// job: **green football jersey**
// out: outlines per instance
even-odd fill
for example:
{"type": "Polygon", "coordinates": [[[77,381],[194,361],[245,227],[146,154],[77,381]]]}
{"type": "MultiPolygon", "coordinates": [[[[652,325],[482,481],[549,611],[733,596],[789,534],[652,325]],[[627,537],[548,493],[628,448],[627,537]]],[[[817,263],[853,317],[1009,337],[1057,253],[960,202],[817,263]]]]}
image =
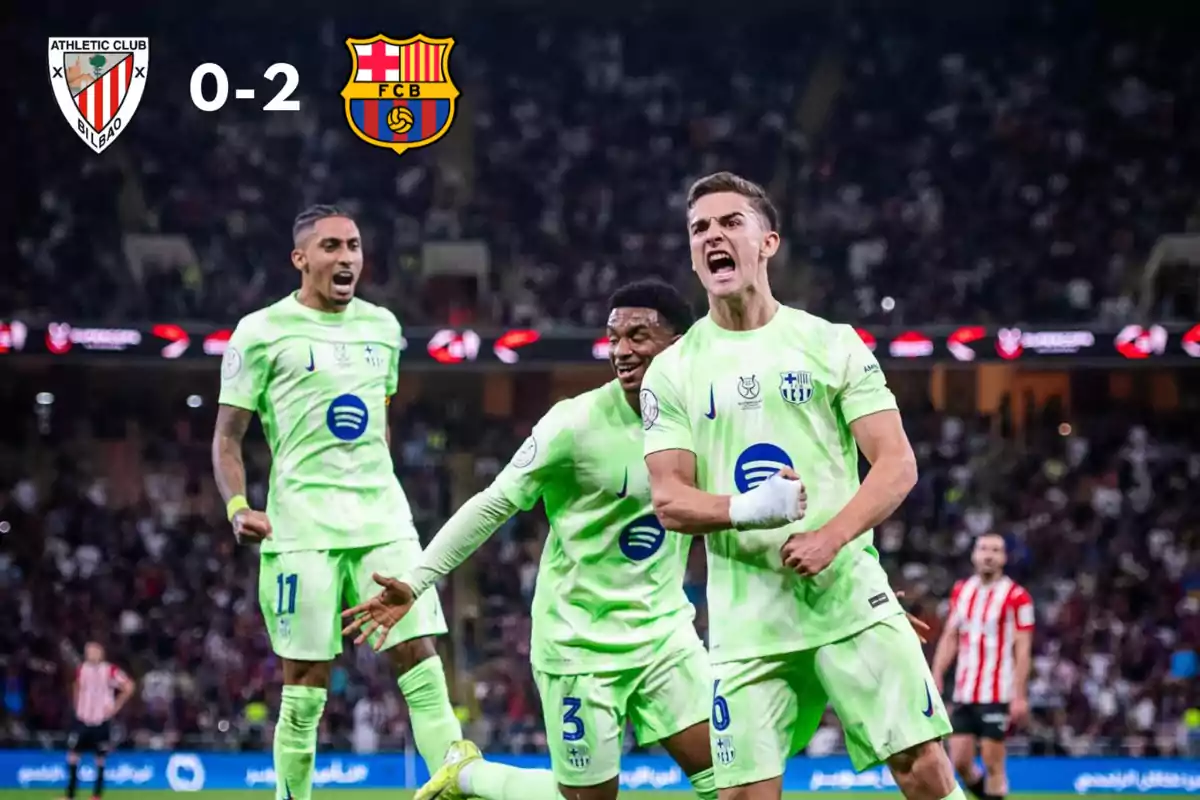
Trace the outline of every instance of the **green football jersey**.
{"type": "Polygon", "coordinates": [[[646,454],[678,448],[696,454],[696,487],[716,495],[746,492],[785,466],[791,466],[806,484],[808,501],[805,519],[779,529],[717,532],[707,536],[710,652],[715,663],[804,650],[842,639],[902,610],[892,594],[869,531],[845,547],[826,571],[807,579],[782,566],[780,548],[790,534],[815,530],[843,509],[859,487],[858,450],[848,425],[859,417],[898,407],[876,360],[851,326],[835,324],[798,310],[783,306],[765,327],[743,333],[722,329],[707,316],[649,366],[640,396],[646,454]]]}
{"type": "Polygon", "coordinates": [[[695,638],[694,609],[684,594],[683,581],[691,537],[665,531],[653,511],[643,456],[641,422],[615,380],[599,388],[556,404],[548,411],[493,484],[516,506],[528,510],[542,499],[551,528],[542,553],[533,603],[531,660],[535,669],[552,674],[584,674],[637,667],[649,663],[674,636],[695,638]]]}
{"type": "Polygon", "coordinates": [[[416,536],[407,499],[397,479],[386,438],[388,399],[396,392],[402,339],[401,327],[392,312],[355,298],[342,313],[326,313],[303,306],[293,295],[243,318],[233,333],[223,359],[219,402],[258,413],[272,456],[267,509],[274,533],[262,545],[263,552],[357,548],[416,536]]]}

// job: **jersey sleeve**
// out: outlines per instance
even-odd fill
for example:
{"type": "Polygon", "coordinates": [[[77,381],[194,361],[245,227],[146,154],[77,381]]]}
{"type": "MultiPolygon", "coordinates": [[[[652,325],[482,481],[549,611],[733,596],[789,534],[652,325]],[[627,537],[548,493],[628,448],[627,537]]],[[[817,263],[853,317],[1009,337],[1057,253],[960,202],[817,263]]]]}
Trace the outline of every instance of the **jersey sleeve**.
{"type": "Polygon", "coordinates": [[[394,354],[389,363],[386,387],[386,396],[390,398],[398,391],[399,371],[399,363],[402,355],[404,338],[401,325],[394,315],[389,314],[391,329],[388,344],[394,348],[394,354]]]}
{"type": "Polygon", "coordinates": [[[494,490],[494,484],[468,500],[441,528],[424,551],[419,564],[408,581],[415,595],[419,596],[435,583],[458,567],[473,553],[505,522],[517,512],[516,506],[504,495],[494,490]]]}
{"type": "Polygon", "coordinates": [[[270,369],[265,345],[257,331],[257,325],[244,318],[233,332],[222,360],[221,387],[218,403],[257,412],[264,392],[270,369]]]}
{"type": "Polygon", "coordinates": [[[661,356],[652,362],[645,374],[640,395],[640,409],[644,432],[644,455],[675,449],[696,452],[691,427],[682,391],[675,379],[675,358],[661,356]]]}
{"type": "Polygon", "coordinates": [[[110,680],[114,687],[118,688],[122,688],[130,683],[130,678],[124,671],[115,665],[110,666],[110,680]]]}
{"type": "Polygon", "coordinates": [[[864,416],[886,410],[897,410],[898,406],[893,394],[887,386],[886,379],[876,358],[862,341],[855,330],[849,326],[838,326],[837,340],[844,355],[844,371],[836,400],[847,425],[864,416]]]}
{"type": "Polygon", "coordinates": [[[530,510],[542,495],[545,487],[570,468],[573,442],[573,428],[570,401],[564,401],[557,404],[546,413],[495,480],[493,484],[505,498],[523,510],[530,510]]]}
{"type": "Polygon", "coordinates": [[[1010,604],[1013,611],[1017,631],[1028,631],[1033,629],[1035,625],[1035,611],[1032,598],[1024,587],[1018,586],[1013,592],[1010,599],[1010,604]]]}
{"type": "Polygon", "coordinates": [[[963,588],[964,582],[961,579],[954,584],[950,595],[949,604],[946,621],[947,626],[959,623],[959,616],[958,612],[959,600],[963,588]]]}

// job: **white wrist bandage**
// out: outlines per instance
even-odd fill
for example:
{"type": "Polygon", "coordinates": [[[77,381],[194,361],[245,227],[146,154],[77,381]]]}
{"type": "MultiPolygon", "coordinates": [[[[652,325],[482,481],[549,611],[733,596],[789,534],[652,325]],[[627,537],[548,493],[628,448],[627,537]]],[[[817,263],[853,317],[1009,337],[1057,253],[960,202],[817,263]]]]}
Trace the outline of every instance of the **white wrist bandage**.
{"type": "Polygon", "coordinates": [[[806,496],[803,484],[800,480],[790,480],[776,473],[746,493],[731,496],[729,511],[730,519],[736,529],[766,529],[775,528],[803,518],[806,508],[806,496]]]}

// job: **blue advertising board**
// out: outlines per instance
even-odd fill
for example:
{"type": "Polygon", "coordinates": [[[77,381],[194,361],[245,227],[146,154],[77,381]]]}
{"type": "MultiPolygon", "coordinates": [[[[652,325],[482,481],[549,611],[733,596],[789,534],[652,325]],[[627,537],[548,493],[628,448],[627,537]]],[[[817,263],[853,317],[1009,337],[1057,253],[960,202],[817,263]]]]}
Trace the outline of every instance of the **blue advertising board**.
{"type": "MultiPolygon", "coordinates": [[[[1095,793],[1200,794],[1200,761],[1162,759],[1046,758],[1014,758],[1009,761],[1010,791],[1021,792],[1087,794],[1095,793]]],[[[122,752],[110,755],[105,778],[109,787],[159,789],[192,792],[207,789],[268,789],[275,781],[270,754],[122,752]]],[[[410,760],[402,754],[363,755],[339,754],[318,756],[314,784],[318,787],[412,788],[426,781],[428,773],[419,758],[410,760]]],[[[793,759],[785,775],[784,788],[790,791],[891,791],[896,786],[885,767],[856,774],[845,757],[793,759]]],[[[0,751],[0,788],[58,788],[66,784],[65,753],[54,751],[0,751]]],[[[628,756],[622,762],[621,787],[632,790],[690,790],[687,778],[669,758],[652,756],[628,756]]],[[[520,767],[547,769],[550,765],[545,757],[493,755],[490,759],[520,767]]],[[[78,776],[85,786],[94,779],[94,767],[86,758],[78,776]]]]}

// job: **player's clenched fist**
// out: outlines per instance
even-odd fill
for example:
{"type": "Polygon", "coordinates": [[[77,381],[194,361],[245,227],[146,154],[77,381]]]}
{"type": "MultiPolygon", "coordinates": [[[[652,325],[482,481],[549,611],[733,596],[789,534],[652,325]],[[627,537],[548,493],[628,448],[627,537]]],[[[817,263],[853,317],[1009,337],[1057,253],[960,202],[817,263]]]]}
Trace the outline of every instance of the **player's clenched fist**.
{"type": "Polygon", "coordinates": [[[271,536],[272,530],[271,524],[265,512],[245,508],[236,512],[231,519],[233,531],[238,542],[244,544],[256,544],[271,536]]]}
{"type": "Polygon", "coordinates": [[[806,494],[804,485],[797,474],[790,468],[784,468],[747,492],[732,496],[730,500],[729,512],[730,520],[736,529],[766,529],[775,528],[803,518],[806,510],[806,494]]]}
{"type": "Polygon", "coordinates": [[[343,630],[343,635],[358,634],[355,640],[355,645],[361,645],[377,631],[379,635],[374,644],[376,651],[381,649],[392,627],[400,622],[412,607],[415,601],[415,595],[409,585],[394,578],[385,577],[375,573],[372,579],[384,589],[375,597],[368,601],[344,611],[342,617],[351,620],[343,630]]]}
{"type": "Polygon", "coordinates": [[[838,542],[829,534],[818,530],[813,532],[792,534],[781,548],[781,557],[785,566],[804,576],[814,576],[826,569],[832,562],[840,549],[838,542]]]}

